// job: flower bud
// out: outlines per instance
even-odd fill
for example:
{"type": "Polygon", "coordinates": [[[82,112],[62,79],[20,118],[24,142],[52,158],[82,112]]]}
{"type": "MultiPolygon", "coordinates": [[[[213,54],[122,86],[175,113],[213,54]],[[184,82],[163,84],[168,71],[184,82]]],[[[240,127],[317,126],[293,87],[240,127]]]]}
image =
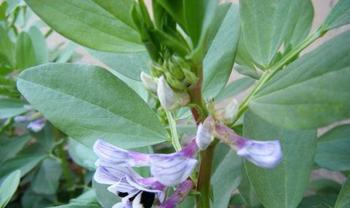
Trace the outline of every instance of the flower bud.
{"type": "Polygon", "coordinates": [[[172,88],[169,86],[164,77],[165,76],[161,76],[158,81],[157,94],[162,107],[167,110],[171,111],[177,109],[178,107],[186,105],[189,101],[190,99],[188,94],[186,93],[180,93],[174,92],[172,88]]]}
{"type": "Polygon", "coordinates": [[[205,121],[198,126],[196,136],[196,143],[199,148],[199,149],[204,150],[209,146],[213,139],[213,126],[215,125],[214,121],[215,122],[211,117],[208,117],[205,121]]]}
{"type": "Polygon", "coordinates": [[[198,77],[192,72],[188,69],[184,69],[183,71],[184,73],[186,82],[191,83],[189,84],[193,84],[197,82],[198,81],[198,77]]]}
{"type": "Polygon", "coordinates": [[[185,84],[180,81],[172,76],[169,72],[166,72],[165,74],[167,82],[168,82],[171,87],[177,90],[184,91],[182,90],[186,90],[186,88],[185,84]]]}
{"type": "Polygon", "coordinates": [[[157,83],[155,79],[149,75],[143,72],[141,72],[140,77],[141,80],[145,88],[150,91],[154,93],[158,92],[157,91],[157,83]]]}
{"type": "Polygon", "coordinates": [[[238,103],[236,99],[232,99],[225,107],[220,107],[216,104],[215,103],[214,115],[215,119],[216,119],[226,124],[232,123],[236,116],[237,116],[238,108],[238,103]]]}
{"type": "Polygon", "coordinates": [[[258,166],[266,168],[274,168],[282,159],[282,153],[281,146],[279,140],[264,141],[248,140],[242,140],[238,146],[237,144],[237,155],[241,156],[258,166]]]}

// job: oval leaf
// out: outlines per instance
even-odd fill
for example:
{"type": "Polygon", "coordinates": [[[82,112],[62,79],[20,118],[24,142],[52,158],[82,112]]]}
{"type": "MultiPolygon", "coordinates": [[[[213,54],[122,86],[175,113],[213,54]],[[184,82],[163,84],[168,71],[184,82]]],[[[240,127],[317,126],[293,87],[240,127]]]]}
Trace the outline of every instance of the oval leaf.
{"type": "Polygon", "coordinates": [[[339,0],[328,16],[323,25],[324,25],[325,29],[328,30],[342,26],[350,23],[350,1],[348,0],[339,0]]]}
{"type": "Polygon", "coordinates": [[[300,7],[305,0],[296,0],[292,1],[288,0],[245,0],[240,2],[240,10],[241,22],[242,38],[243,44],[255,62],[265,68],[269,65],[282,45],[289,37],[299,18],[301,10],[300,7]]]}
{"type": "Polygon", "coordinates": [[[29,69],[20,75],[17,82],[18,88],[27,100],[36,108],[41,112],[56,126],[73,138],[90,147],[98,138],[104,139],[116,145],[126,148],[145,146],[157,143],[164,141],[165,136],[165,132],[156,116],[143,100],[132,90],[117,78],[102,68],[94,66],[69,64],[47,64],[29,69]]]}
{"type": "Polygon", "coordinates": [[[231,5],[230,9],[227,11],[225,16],[213,40],[205,57],[204,62],[204,71],[203,73],[204,77],[203,88],[204,96],[207,98],[211,98],[215,97],[226,84],[230,76],[233,66],[234,62],[234,58],[239,37],[239,14],[237,5],[231,5]]]}
{"type": "Polygon", "coordinates": [[[289,65],[268,82],[264,88],[256,95],[250,103],[249,108],[261,117],[276,125],[292,128],[314,128],[324,126],[338,120],[350,117],[350,52],[350,32],[346,32],[321,46],[289,65]]]}
{"type": "Polygon", "coordinates": [[[7,203],[8,203],[15,192],[18,186],[20,181],[21,173],[19,170],[13,172],[5,178],[2,182],[0,186],[0,207],[5,207],[7,203]]]}
{"type": "Polygon", "coordinates": [[[99,50],[115,52],[133,52],[143,50],[138,33],[121,19],[118,18],[104,9],[101,5],[96,3],[92,0],[62,0],[58,1],[54,0],[26,0],[26,2],[33,10],[41,18],[52,28],[66,37],[82,45],[99,50]]]}

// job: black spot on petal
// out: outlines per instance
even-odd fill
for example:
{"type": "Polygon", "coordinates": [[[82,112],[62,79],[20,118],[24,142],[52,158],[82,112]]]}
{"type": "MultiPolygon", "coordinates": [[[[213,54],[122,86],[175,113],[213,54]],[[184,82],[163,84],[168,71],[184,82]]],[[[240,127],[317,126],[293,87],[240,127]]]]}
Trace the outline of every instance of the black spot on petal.
{"type": "Polygon", "coordinates": [[[155,193],[147,192],[146,193],[145,191],[141,193],[141,198],[140,202],[143,206],[145,208],[151,208],[153,204],[155,197],[155,193]]]}
{"type": "Polygon", "coordinates": [[[132,202],[135,198],[141,191],[138,192],[133,196],[130,198],[129,197],[129,201],[131,201],[132,202]]]}
{"type": "Polygon", "coordinates": [[[117,195],[122,198],[127,196],[129,194],[125,192],[117,192],[117,195]]]}

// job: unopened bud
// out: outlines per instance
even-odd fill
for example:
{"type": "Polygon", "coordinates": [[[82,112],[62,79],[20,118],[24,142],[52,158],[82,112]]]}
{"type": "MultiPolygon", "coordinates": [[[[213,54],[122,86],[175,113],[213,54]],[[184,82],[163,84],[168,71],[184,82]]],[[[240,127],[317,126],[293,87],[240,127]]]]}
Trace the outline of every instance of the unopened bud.
{"type": "Polygon", "coordinates": [[[185,77],[186,82],[191,83],[189,84],[193,84],[197,82],[198,81],[198,77],[192,72],[188,69],[183,69],[183,70],[185,77]]]}
{"type": "Polygon", "coordinates": [[[162,75],[158,80],[157,94],[162,107],[167,110],[171,111],[177,109],[178,107],[186,105],[189,101],[190,99],[188,94],[186,93],[178,93],[174,91],[173,90],[168,84],[165,79],[162,75]]]}
{"type": "Polygon", "coordinates": [[[215,122],[213,118],[211,117],[207,117],[204,122],[200,124],[199,125],[197,129],[196,138],[196,143],[199,148],[199,149],[204,150],[209,146],[213,139],[214,138],[213,133],[213,129],[215,125],[215,122]]]}
{"type": "Polygon", "coordinates": [[[140,77],[141,80],[145,88],[150,91],[156,93],[157,91],[157,83],[155,79],[149,75],[143,72],[141,72],[140,77]]]}
{"type": "Polygon", "coordinates": [[[238,103],[236,99],[232,99],[226,106],[222,107],[220,107],[216,104],[215,103],[214,115],[215,119],[216,119],[226,124],[232,123],[236,116],[237,116],[238,108],[238,103]]]}
{"type": "Polygon", "coordinates": [[[165,73],[166,77],[166,78],[170,86],[175,89],[180,90],[182,91],[186,89],[186,86],[180,81],[174,78],[173,77],[170,73],[165,73]]]}

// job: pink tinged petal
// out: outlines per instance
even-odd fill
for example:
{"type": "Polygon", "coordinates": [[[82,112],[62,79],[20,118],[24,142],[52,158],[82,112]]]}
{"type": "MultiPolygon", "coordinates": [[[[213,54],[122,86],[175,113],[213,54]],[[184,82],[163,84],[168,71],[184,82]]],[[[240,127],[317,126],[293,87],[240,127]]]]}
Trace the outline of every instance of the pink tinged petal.
{"type": "Polygon", "coordinates": [[[31,122],[27,125],[27,128],[34,132],[38,132],[42,130],[44,127],[46,123],[46,120],[44,118],[40,118],[40,119],[35,120],[31,122]]]}
{"type": "Polygon", "coordinates": [[[189,158],[193,158],[196,154],[198,151],[198,147],[194,138],[190,143],[185,146],[184,146],[182,150],[176,153],[171,154],[173,155],[176,154],[184,156],[189,158]]]}
{"type": "Polygon", "coordinates": [[[114,165],[120,165],[137,166],[137,167],[141,166],[145,166],[149,165],[149,158],[147,154],[140,153],[136,152],[128,151],[117,147],[104,141],[99,139],[95,143],[93,149],[94,151],[100,159],[101,161],[105,161],[109,162],[114,165]]]}
{"type": "Polygon", "coordinates": [[[176,188],[176,190],[165,202],[161,204],[159,208],[175,208],[176,206],[177,205],[181,203],[191,190],[193,186],[193,184],[191,180],[187,180],[183,182],[176,188]]]}
{"type": "Polygon", "coordinates": [[[281,147],[279,140],[268,141],[264,141],[246,140],[246,141],[241,143],[243,144],[238,147],[237,148],[237,154],[245,158],[256,165],[261,167],[268,168],[273,168],[277,166],[279,164],[283,157],[281,147]]]}
{"type": "Polygon", "coordinates": [[[151,156],[151,174],[161,183],[168,186],[176,185],[186,180],[191,174],[197,163],[197,160],[191,158],[185,157],[178,153],[170,155],[164,155],[160,154],[151,156]]]}

